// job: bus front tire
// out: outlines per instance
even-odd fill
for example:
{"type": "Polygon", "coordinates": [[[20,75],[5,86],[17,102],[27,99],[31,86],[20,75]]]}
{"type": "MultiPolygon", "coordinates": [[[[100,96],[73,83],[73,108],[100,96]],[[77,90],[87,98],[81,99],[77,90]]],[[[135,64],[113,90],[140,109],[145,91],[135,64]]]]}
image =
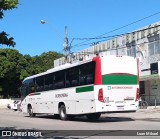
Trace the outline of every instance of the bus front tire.
{"type": "Polygon", "coordinates": [[[100,118],[101,114],[102,113],[94,113],[90,114],[87,114],[86,117],[90,120],[98,120],[100,118]]]}
{"type": "Polygon", "coordinates": [[[35,117],[35,113],[33,113],[33,110],[31,105],[29,106],[28,107],[28,112],[30,117],[35,117]]]}
{"type": "Polygon", "coordinates": [[[61,105],[59,109],[59,115],[61,120],[67,120],[68,118],[66,111],[66,107],[63,105],[61,105]]]}

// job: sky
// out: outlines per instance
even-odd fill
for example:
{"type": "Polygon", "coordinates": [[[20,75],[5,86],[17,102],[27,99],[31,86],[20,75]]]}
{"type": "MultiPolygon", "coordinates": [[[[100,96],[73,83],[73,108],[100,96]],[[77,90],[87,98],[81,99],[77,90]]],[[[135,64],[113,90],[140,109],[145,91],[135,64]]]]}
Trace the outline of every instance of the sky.
{"type": "MultiPolygon", "coordinates": [[[[0,22],[0,32],[4,31],[8,33],[10,37],[14,37],[14,41],[17,43],[14,49],[18,50],[21,54],[34,56],[39,55],[45,52],[52,51],[63,53],[64,42],[65,32],[65,26],[67,26],[68,30],[69,45],[71,45],[71,52],[75,52],[80,51],[89,47],[91,43],[93,43],[98,40],[90,40],[90,41],[74,39],[72,38],[93,38],[105,34],[103,37],[125,33],[133,31],[153,23],[160,21],[160,0],[19,0],[19,4],[17,8],[12,10],[6,11],[4,13],[4,18],[0,22]],[[141,21],[120,29],[119,28],[144,18],[154,14],[157,14],[141,21]],[[41,24],[40,20],[44,20],[47,22],[45,24],[41,24]],[[112,31],[116,29],[119,30],[112,31]]],[[[0,48],[9,48],[4,45],[0,45],[0,48]]]]}

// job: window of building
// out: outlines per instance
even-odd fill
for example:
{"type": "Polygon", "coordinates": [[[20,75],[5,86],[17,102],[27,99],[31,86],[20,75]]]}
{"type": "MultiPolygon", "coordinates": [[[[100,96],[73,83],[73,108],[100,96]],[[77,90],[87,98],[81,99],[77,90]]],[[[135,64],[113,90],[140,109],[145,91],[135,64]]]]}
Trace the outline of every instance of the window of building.
{"type": "Polygon", "coordinates": [[[130,35],[132,35],[132,41],[136,40],[135,39],[135,32],[134,32],[130,35]]]}
{"type": "Polygon", "coordinates": [[[145,36],[145,30],[142,30],[141,33],[141,38],[142,40],[145,36]]]}
{"type": "Polygon", "coordinates": [[[106,44],[105,43],[101,44],[103,45],[103,51],[106,50],[106,44]]]}
{"type": "Polygon", "coordinates": [[[107,41],[107,49],[110,49],[110,41],[111,40],[107,41]]]}
{"type": "Polygon", "coordinates": [[[145,94],[145,82],[144,81],[140,81],[140,95],[145,94]]]}
{"type": "Polygon", "coordinates": [[[139,31],[137,31],[137,39],[138,41],[140,37],[139,36],[140,32],[139,34],[139,31]]]}
{"type": "Polygon", "coordinates": [[[126,42],[129,43],[129,34],[127,34],[126,37],[126,42]]]}
{"type": "Polygon", "coordinates": [[[136,47],[134,46],[127,46],[127,55],[129,56],[136,57],[136,47]]]}
{"type": "Polygon", "coordinates": [[[155,55],[156,54],[160,54],[160,47],[159,34],[158,36],[154,36],[147,39],[149,39],[149,45],[148,43],[149,51],[149,56],[155,55]]]}

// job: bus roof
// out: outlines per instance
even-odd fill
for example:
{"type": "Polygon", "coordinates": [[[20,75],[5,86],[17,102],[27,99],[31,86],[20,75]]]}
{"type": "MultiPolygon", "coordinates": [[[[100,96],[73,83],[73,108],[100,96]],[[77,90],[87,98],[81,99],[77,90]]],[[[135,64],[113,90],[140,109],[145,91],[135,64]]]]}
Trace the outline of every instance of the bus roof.
{"type": "Polygon", "coordinates": [[[86,61],[82,61],[74,63],[70,64],[72,63],[67,63],[63,65],[53,68],[47,70],[47,71],[37,74],[30,76],[25,78],[24,81],[28,79],[29,79],[41,76],[42,75],[48,74],[54,72],[65,69],[72,67],[74,67],[80,65],[84,63],[86,63],[90,61],[92,60],[90,60],[88,61],[87,59],[86,61]]]}
{"type": "MultiPolygon", "coordinates": [[[[79,61],[75,63],[67,63],[63,65],[53,68],[47,70],[47,71],[37,74],[27,77],[22,81],[24,81],[28,79],[29,79],[41,76],[42,75],[48,74],[54,72],[65,69],[80,65],[86,63],[90,62],[90,60],[91,62],[93,58],[96,58],[94,57],[92,58],[87,60],[81,61],[79,61]]],[[[128,56],[122,56],[112,55],[109,55],[105,56],[97,56],[102,58],[105,57],[111,57],[109,58],[114,57],[121,57],[126,58],[124,57],[129,58],[131,58],[136,59],[134,57],[128,56]]]]}

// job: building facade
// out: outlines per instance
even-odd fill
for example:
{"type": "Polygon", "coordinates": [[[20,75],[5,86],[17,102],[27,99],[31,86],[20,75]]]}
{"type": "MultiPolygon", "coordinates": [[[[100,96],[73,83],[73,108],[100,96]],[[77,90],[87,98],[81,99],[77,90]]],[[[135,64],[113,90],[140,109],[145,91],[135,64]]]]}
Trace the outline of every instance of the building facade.
{"type": "MultiPolygon", "coordinates": [[[[92,46],[86,49],[76,53],[71,57],[68,57],[67,61],[70,62],[74,62],[78,60],[85,59],[95,56],[95,54],[104,55],[126,55],[135,57],[139,59],[140,75],[140,94],[150,105],[154,104],[155,105],[160,104],[160,22],[157,22],[137,30],[129,33],[127,33],[103,42],[92,46]]],[[[65,63],[65,58],[61,58],[54,61],[54,65],[57,66],[61,65],[65,63]]]]}

